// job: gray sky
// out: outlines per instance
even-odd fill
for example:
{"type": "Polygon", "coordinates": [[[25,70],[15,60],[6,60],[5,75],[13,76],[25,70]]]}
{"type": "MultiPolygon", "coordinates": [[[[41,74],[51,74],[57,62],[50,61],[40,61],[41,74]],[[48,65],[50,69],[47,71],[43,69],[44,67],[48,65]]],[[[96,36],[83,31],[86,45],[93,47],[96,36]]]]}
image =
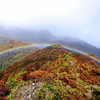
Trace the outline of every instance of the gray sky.
{"type": "Polygon", "coordinates": [[[4,25],[5,26],[10,26],[28,28],[33,29],[31,28],[42,29],[47,29],[53,33],[54,34],[60,36],[69,36],[76,37],[85,41],[99,48],[100,48],[100,0],[0,0],[0,24],[4,25]]]}

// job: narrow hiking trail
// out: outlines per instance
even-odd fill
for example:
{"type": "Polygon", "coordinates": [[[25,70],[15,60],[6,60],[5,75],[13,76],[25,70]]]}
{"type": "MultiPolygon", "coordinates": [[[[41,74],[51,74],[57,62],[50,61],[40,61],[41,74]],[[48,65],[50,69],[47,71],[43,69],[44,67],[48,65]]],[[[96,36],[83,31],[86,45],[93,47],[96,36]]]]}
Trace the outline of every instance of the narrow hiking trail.
{"type": "MultiPolygon", "coordinates": [[[[36,83],[36,88],[33,92],[32,88],[33,90],[32,84],[21,87],[18,89],[16,96],[14,100],[35,100],[36,93],[34,93],[39,91],[37,90],[43,87],[41,86],[45,83],[43,82],[40,82],[36,83]]],[[[49,93],[46,89],[46,96],[50,95],[49,94],[49,93]]]]}
{"type": "MultiPolygon", "coordinates": [[[[85,93],[85,95],[91,98],[91,93],[93,92],[93,88],[96,89],[100,88],[100,86],[94,86],[96,85],[92,86],[92,90],[91,91],[91,86],[87,85],[85,81],[85,86],[84,87],[88,89],[88,93],[85,93]]],[[[76,73],[77,81],[76,79],[76,84],[79,84],[79,75],[80,74],[76,73]]]]}
{"type": "MultiPolygon", "coordinates": [[[[32,88],[33,90],[32,84],[26,85],[22,87],[19,88],[17,92],[16,97],[12,100],[35,100],[36,95],[37,96],[35,92],[38,92],[38,89],[43,88],[42,86],[44,86],[42,85],[46,83],[44,82],[37,82],[36,84],[36,88],[33,92],[32,88]]],[[[91,91],[91,86],[87,85],[84,87],[88,89],[88,92],[84,94],[87,96],[91,98],[91,94],[93,91],[93,89],[91,91]]],[[[46,100],[49,100],[47,99],[49,95],[49,93],[45,88],[46,94],[46,100]]],[[[99,86],[94,86],[96,85],[92,86],[92,88],[97,89],[100,88],[99,86]]],[[[77,79],[77,83],[79,83],[79,79],[77,79]]],[[[66,90],[68,90],[69,89],[67,86],[66,90]]],[[[70,89],[71,90],[73,91],[73,89],[70,89]]],[[[64,88],[65,88],[65,87],[64,86],[64,88]]]]}
{"type": "MultiPolygon", "coordinates": [[[[99,86],[94,86],[96,85],[92,86],[92,91],[90,88],[88,91],[88,93],[86,93],[87,96],[91,98],[91,93],[93,92],[93,88],[96,89],[100,88],[99,86]]],[[[91,88],[91,86],[86,85],[88,86],[85,87],[91,88]]]]}

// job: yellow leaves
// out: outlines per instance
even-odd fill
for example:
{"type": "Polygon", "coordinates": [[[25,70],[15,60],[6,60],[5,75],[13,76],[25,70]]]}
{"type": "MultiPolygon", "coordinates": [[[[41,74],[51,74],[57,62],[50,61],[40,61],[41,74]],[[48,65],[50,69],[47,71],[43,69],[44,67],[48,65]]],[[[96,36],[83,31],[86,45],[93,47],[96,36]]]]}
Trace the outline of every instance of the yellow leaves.
{"type": "Polygon", "coordinates": [[[72,69],[71,69],[73,73],[74,71],[73,67],[72,69]]]}
{"type": "Polygon", "coordinates": [[[69,75],[65,72],[61,72],[63,73],[57,73],[59,79],[63,79],[61,78],[66,77],[69,75]]]}
{"type": "Polygon", "coordinates": [[[62,74],[64,77],[68,75],[67,74],[66,72],[62,72],[62,74]]]}

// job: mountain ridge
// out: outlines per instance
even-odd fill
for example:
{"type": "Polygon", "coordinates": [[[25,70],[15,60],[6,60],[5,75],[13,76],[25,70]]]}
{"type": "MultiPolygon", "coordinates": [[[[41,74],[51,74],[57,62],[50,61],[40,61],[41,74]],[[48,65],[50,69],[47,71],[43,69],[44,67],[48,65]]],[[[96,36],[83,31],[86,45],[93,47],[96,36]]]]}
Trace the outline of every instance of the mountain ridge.
{"type": "MultiPolygon", "coordinates": [[[[21,85],[24,89],[24,86],[32,84],[32,80],[34,80],[37,82],[35,83],[42,82],[44,83],[42,88],[39,89],[35,95],[37,97],[32,96],[31,99],[33,98],[38,99],[43,99],[47,98],[47,95],[45,94],[46,90],[45,90],[46,88],[49,93],[48,98],[49,99],[53,100],[59,98],[60,100],[64,99],[69,100],[80,100],[99,99],[99,95],[94,93],[96,92],[100,93],[100,89],[99,91],[100,85],[100,66],[98,66],[94,60],[81,54],[77,53],[71,51],[66,49],[59,45],[53,45],[38,51],[26,57],[20,61],[11,66],[6,69],[1,73],[0,72],[0,77],[2,77],[0,80],[1,86],[4,84],[6,84],[9,88],[8,94],[7,98],[15,99],[19,97],[17,97],[16,96],[17,90],[21,88],[21,85]],[[94,89],[93,90],[89,89],[91,88],[91,85],[94,89]],[[97,89],[94,87],[98,87],[97,89]]],[[[25,99],[25,97],[29,98],[30,100],[29,96],[27,96],[23,97],[21,95],[19,96],[21,99],[25,99]]]]}
{"type": "Polygon", "coordinates": [[[37,44],[45,43],[50,44],[58,44],[71,47],[71,48],[75,48],[79,50],[83,51],[90,54],[93,54],[99,58],[100,58],[100,48],[98,48],[90,44],[79,39],[74,38],[70,37],[67,37],[67,36],[63,38],[59,37],[58,37],[54,35],[48,30],[42,30],[38,31],[34,30],[28,30],[17,28],[9,29],[11,28],[5,29],[5,28],[0,30],[3,30],[1,31],[1,35],[4,35],[2,34],[4,33],[8,34],[3,36],[5,36],[11,39],[15,39],[21,41],[21,42],[25,42],[34,44],[38,43],[37,44]],[[10,34],[11,33],[13,34],[10,34]]]}
{"type": "Polygon", "coordinates": [[[15,63],[16,62],[20,61],[20,60],[29,55],[33,53],[35,53],[33,52],[40,50],[36,47],[33,47],[29,45],[33,45],[28,43],[23,43],[19,41],[13,39],[11,40],[10,40],[7,42],[1,45],[0,46],[0,71],[4,70],[5,68],[15,63]],[[15,49],[18,48],[20,49],[15,49]],[[25,47],[27,48],[24,48],[25,47]]]}
{"type": "Polygon", "coordinates": [[[0,36],[0,45],[1,45],[8,42],[10,39],[6,37],[2,36],[0,36]]]}

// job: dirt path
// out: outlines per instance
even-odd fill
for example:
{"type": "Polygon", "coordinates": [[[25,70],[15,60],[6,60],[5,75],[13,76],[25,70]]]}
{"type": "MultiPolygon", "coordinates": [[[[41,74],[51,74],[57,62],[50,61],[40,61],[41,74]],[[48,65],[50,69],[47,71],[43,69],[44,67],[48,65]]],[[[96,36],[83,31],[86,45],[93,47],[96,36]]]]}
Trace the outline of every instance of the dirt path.
{"type": "MultiPolygon", "coordinates": [[[[27,85],[22,87],[18,89],[16,96],[17,97],[13,100],[35,100],[35,96],[36,96],[35,92],[37,92],[39,88],[42,88],[42,85],[45,83],[43,82],[40,82],[36,83],[36,88],[33,92],[32,89],[32,85],[27,85]]],[[[46,89],[46,94],[48,97],[49,93],[46,89]]]]}
{"type": "MultiPolygon", "coordinates": [[[[88,93],[86,95],[89,97],[91,97],[91,93],[93,92],[93,89],[92,90],[88,90],[88,93]]],[[[98,88],[100,88],[99,86],[92,86],[92,88],[97,89],[98,88]]],[[[89,87],[91,88],[90,86],[86,86],[89,87]]]]}

